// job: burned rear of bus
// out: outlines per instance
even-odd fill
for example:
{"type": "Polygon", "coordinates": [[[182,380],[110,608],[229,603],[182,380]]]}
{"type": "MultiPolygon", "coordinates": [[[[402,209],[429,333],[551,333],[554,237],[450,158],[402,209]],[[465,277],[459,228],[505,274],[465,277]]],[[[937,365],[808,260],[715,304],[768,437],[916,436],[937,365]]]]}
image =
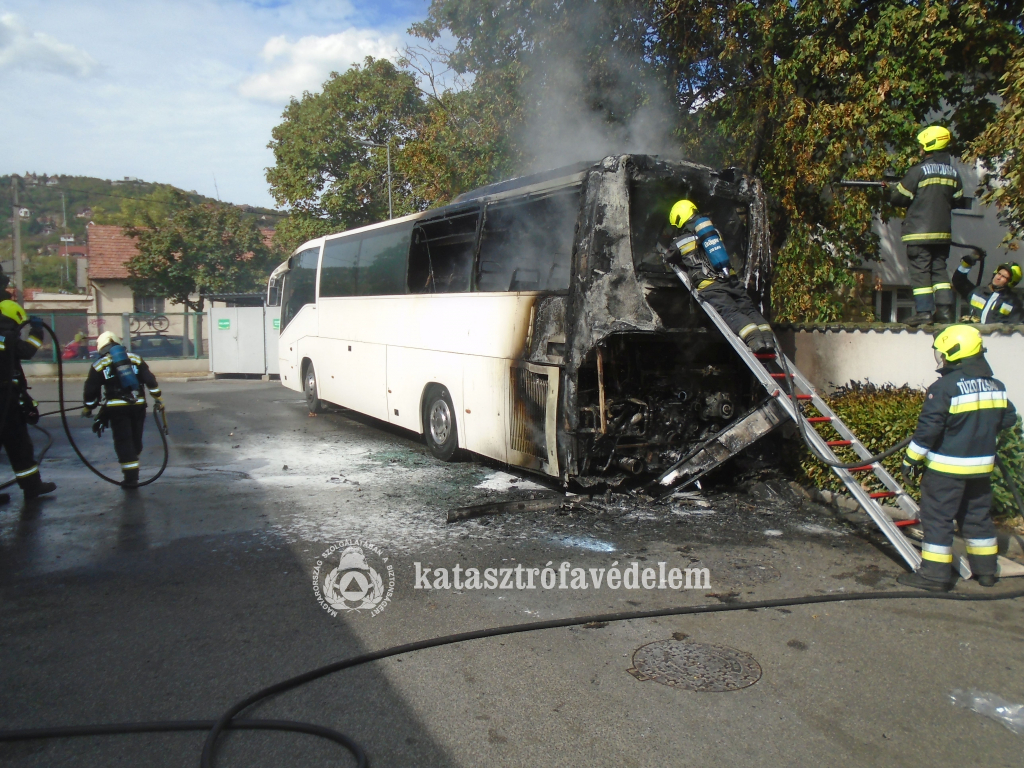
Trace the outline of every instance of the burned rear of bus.
{"type": "Polygon", "coordinates": [[[566,295],[539,296],[535,304],[524,359],[529,368],[512,370],[510,440],[524,439],[539,447],[556,424],[557,464],[563,481],[574,480],[582,485],[662,472],[732,426],[766,399],[765,391],[666,264],[656,246],[664,232],[670,207],[681,198],[692,199],[719,229],[738,275],[763,307],[766,302],[770,265],[761,186],[731,169],[719,172],[703,166],[667,162],[644,156],[612,156],[587,171],[581,185],[569,289],[566,295]],[[550,373],[540,382],[542,368],[555,363],[560,369],[556,420],[549,411],[550,373]]]}

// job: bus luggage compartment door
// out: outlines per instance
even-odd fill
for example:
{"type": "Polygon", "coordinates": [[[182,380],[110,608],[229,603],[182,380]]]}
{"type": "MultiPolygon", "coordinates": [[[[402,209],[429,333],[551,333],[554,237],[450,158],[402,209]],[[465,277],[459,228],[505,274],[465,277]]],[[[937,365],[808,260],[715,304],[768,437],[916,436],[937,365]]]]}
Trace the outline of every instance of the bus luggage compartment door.
{"type": "Polygon", "coordinates": [[[536,469],[553,476],[558,476],[557,445],[557,410],[560,370],[557,366],[543,366],[516,361],[510,366],[508,383],[509,401],[509,426],[508,459],[510,464],[536,469]]]}

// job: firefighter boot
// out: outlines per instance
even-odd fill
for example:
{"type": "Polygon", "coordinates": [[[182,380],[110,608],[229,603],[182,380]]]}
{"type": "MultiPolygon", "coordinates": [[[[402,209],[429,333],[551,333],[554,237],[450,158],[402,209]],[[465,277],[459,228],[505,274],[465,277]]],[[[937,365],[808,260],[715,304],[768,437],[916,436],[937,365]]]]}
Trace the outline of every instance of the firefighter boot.
{"type": "Polygon", "coordinates": [[[985,555],[970,554],[969,552],[968,557],[972,572],[981,586],[986,587],[992,587],[997,583],[998,579],[996,575],[997,565],[997,554],[985,555]]]}
{"type": "Polygon", "coordinates": [[[934,315],[934,322],[938,324],[951,324],[956,322],[953,306],[952,304],[936,304],[934,315]]]}
{"type": "Polygon", "coordinates": [[[24,480],[19,482],[23,491],[25,500],[31,500],[52,492],[57,488],[56,484],[51,482],[43,482],[37,472],[24,480]]]}
{"type": "Polygon", "coordinates": [[[931,324],[933,321],[933,313],[929,311],[918,311],[916,314],[906,320],[905,324],[912,327],[918,327],[916,326],[931,324]]]}
{"type": "Polygon", "coordinates": [[[953,589],[952,568],[949,563],[940,563],[927,560],[923,560],[918,572],[901,574],[896,581],[902,585],[934,592],[947,592],[953,589]]]}
{"type": "Polygon", "coordinates": [[[139,468],[129,469],[123,470],[123,480],[121,487],[126,490],[136,489],[138,487],[139,475],[139,468]]]}

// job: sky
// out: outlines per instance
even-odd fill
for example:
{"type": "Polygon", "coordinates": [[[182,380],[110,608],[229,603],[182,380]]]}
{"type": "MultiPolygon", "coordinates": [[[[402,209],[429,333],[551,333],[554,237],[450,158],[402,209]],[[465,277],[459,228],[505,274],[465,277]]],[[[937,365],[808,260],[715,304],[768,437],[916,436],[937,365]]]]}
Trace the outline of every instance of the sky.
{"type": "Polygon", "coordinates": [[[267,144],[290,97],[317,90],[333,71],[343,71],[366,56],[396,59],[408,41],[407,27],[427,14],[428,0],[146,0],[0,1],[0,173],[68,174],[113,179],[128,177],[170,184],[234,203],[274,207],[263,171],[274,162],[267,144]]]}

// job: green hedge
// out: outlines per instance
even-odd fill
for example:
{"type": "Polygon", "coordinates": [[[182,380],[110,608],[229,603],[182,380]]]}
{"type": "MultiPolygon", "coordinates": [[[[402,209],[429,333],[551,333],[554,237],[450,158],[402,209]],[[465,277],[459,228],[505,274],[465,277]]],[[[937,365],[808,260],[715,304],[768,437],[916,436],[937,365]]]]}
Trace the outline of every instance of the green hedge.
{"type": "MultiPolygon", "coordinates": [[[[875,455],[913,433],[924,399],[924,392],[907,387],[879,386],[857,382],[851,382],[825,398],[829,405],[868,449],[875,455]]],[[[835,492],[845,492],[845,487],[831,469],[814,459],[800,440],[797,452],[799,462],[798,479],[804,484],[835,492]]],[[[998,453],[1024,494],[1024,434],[1019,416],[1016,426],[1000,435],[998,453]]],[[[994,494],[993,510],[996,517],[1012,519],[1020,514],[999,469],[993,474],[994,494]]],[[[884,460],[883,465],[899,480],[903,455],[902,451],[884,460]]],[[[872,473],[863,473],[863,480],[870,491],[885,490],[872,473]]],[[[835,448],[837,456],[850,463],[858,458],[850,448],[835,448]]],[[[832,427],[819,425],[819,431],[828,441],[841,438],[832,427]]],[[[916,484],[906,489],[919,500],[919,489],[916,484]]],[[[812,408],[807,408],[807,415],[816,415],[812,408]]]]}

